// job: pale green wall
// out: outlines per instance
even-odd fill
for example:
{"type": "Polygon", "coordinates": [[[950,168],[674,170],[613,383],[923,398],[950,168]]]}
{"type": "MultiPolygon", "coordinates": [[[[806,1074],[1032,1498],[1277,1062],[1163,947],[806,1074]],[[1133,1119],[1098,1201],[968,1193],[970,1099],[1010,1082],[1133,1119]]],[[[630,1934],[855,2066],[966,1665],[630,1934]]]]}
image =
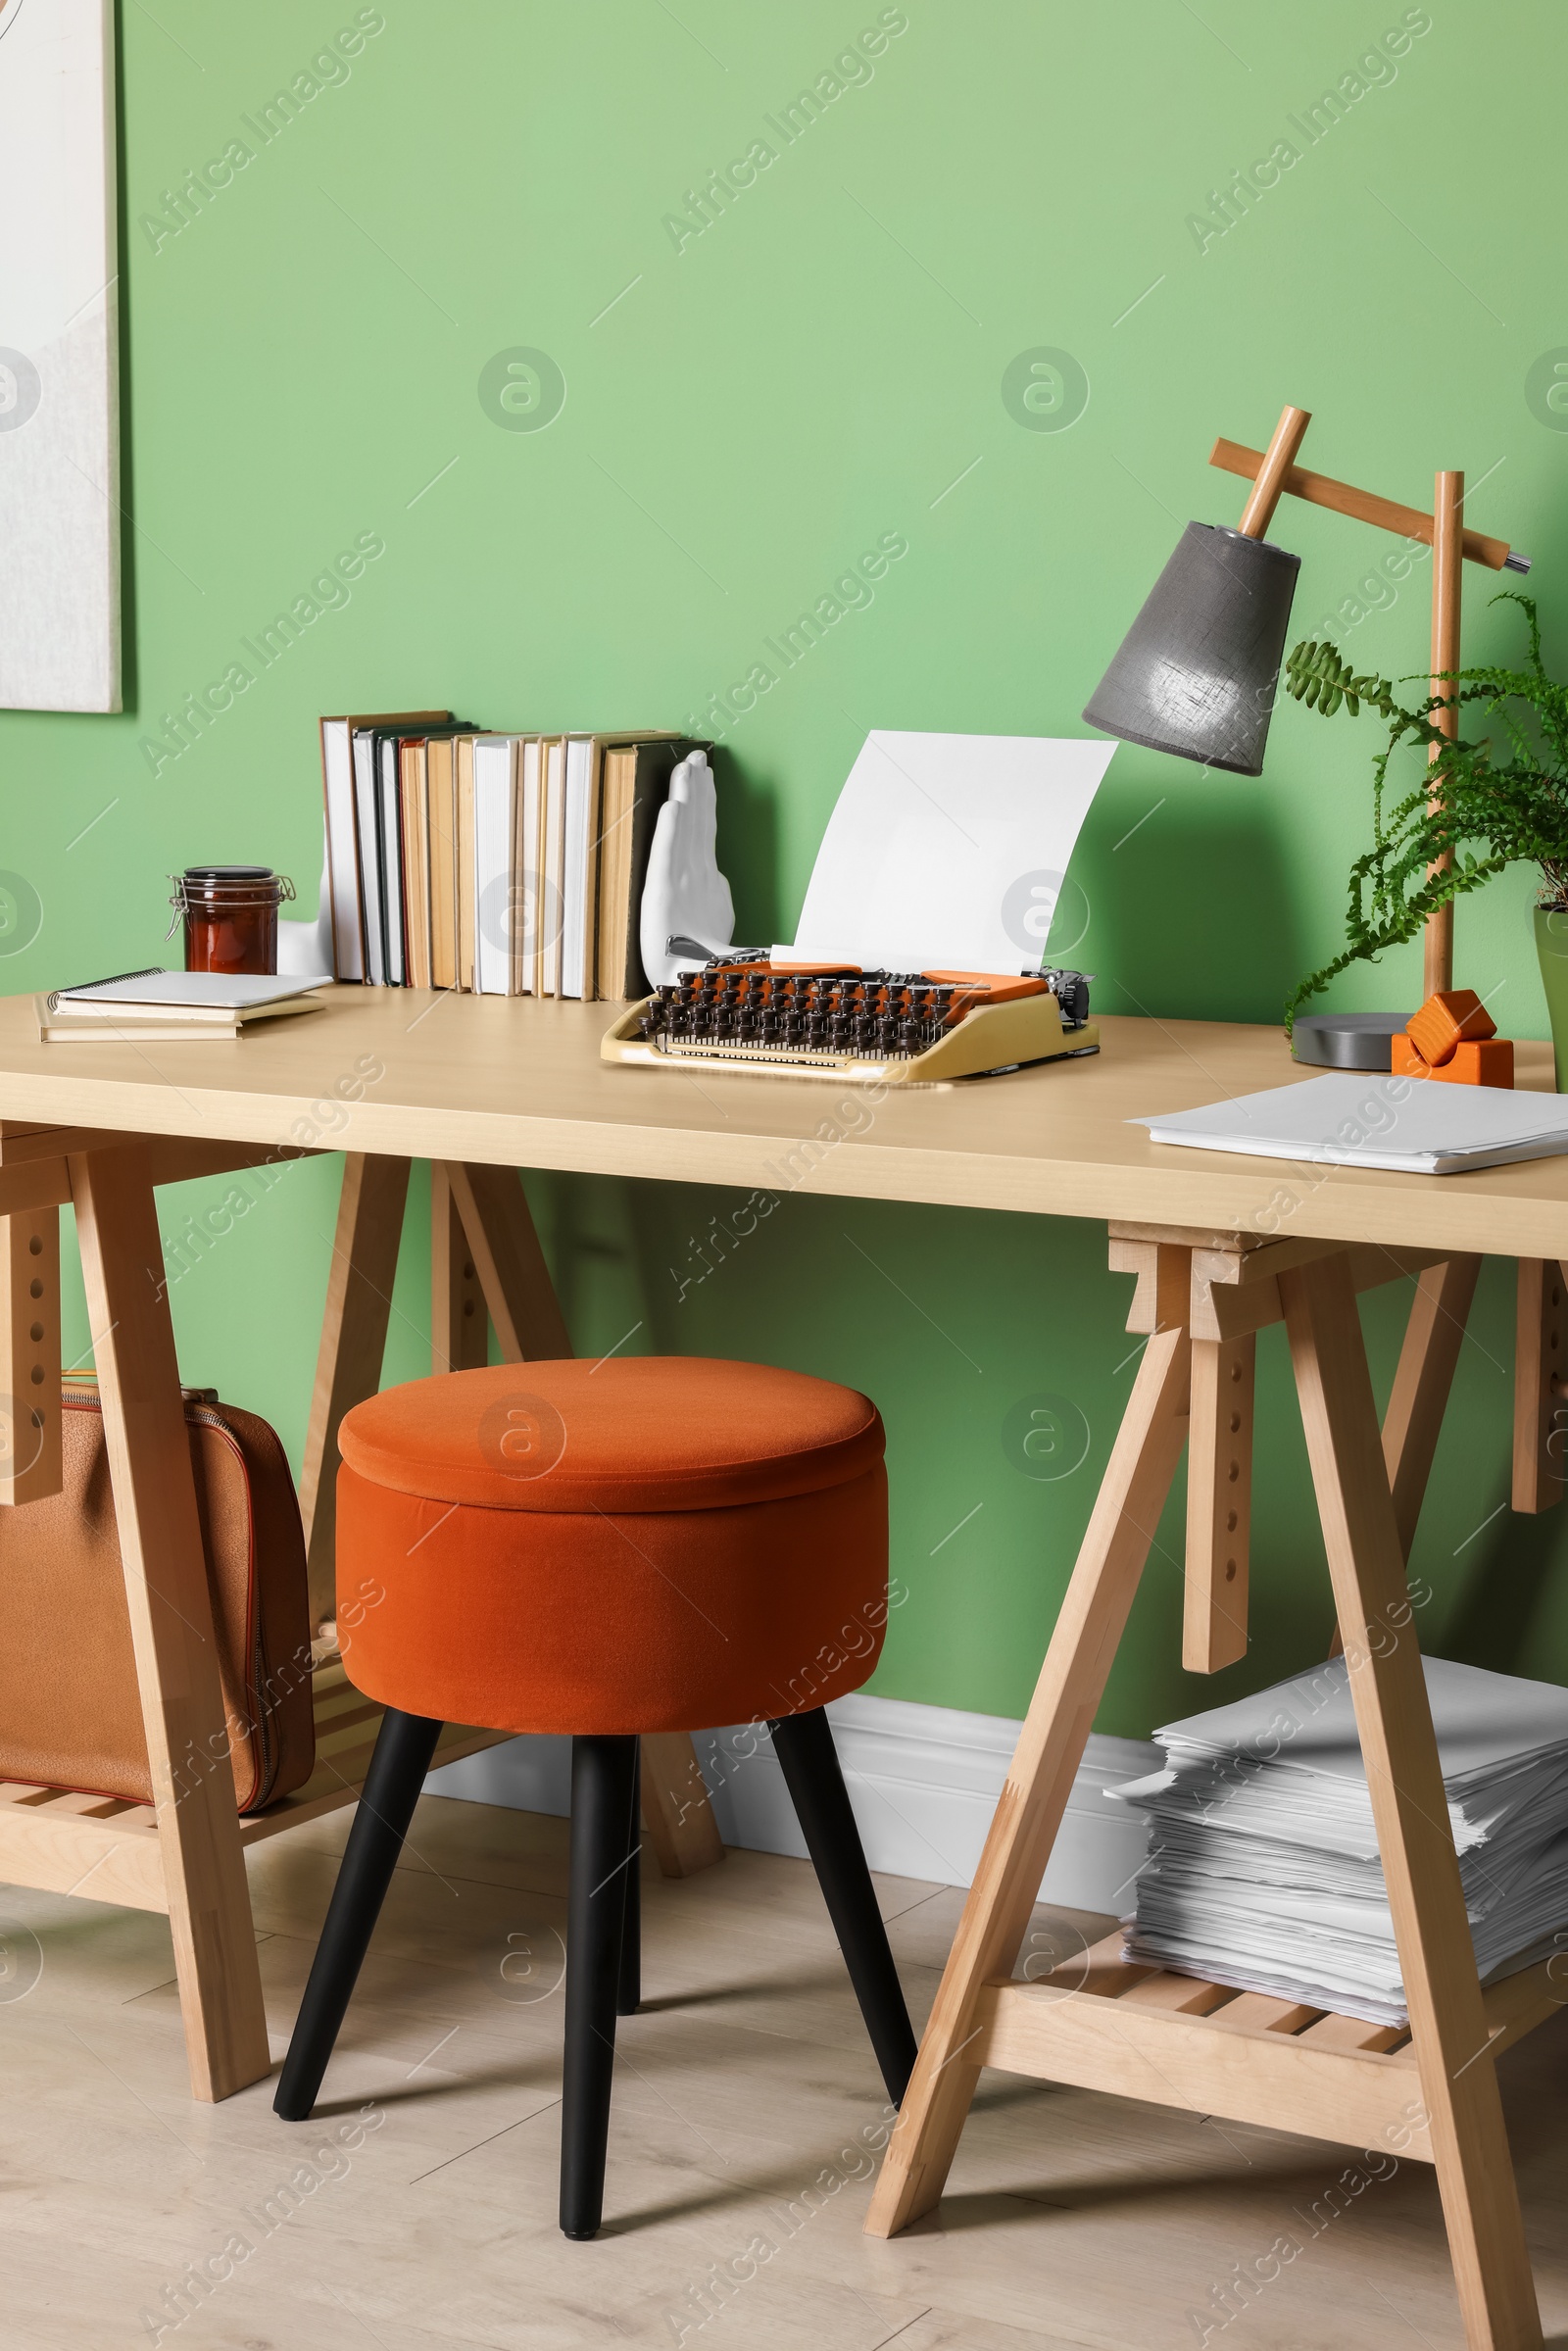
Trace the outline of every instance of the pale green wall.
{"type": "MultiPolygon", "coordinates": [[[[1472,519],[1527,548],[1556,661],[1563,662],[1564,441],[1526,403],[1527,370],[1568,337],[1556,223],[1568,24],[1546,0],[1433,9],[1396,67],[1205,250],[1188,222],[1234,168],[1263,157],[1401,11],[1327,0],[1304,12],[1225,0],[1101,7],[908,0],[906,28],[709,229],[677,246],[663,220],[710,169],[745,151],[878,11],[809,0],[774,10],[704,0],[384,7],[384,30],[187,226],[154,246],[139,218],[229,140],[353,13],[288,0],[255,11],[164,0],[123,20],[128,711],[121,720],[1,714],[6,865],[28,876],[44,906],[37,942],[0,967],[9,989],[54,984],[157,955],[168,871],[197,857],[264,857],[310,883],[318,854],[318,711],[441,702],[495,727],[684,722],[884,531],[906,536],[908,555],[725,738],[720,839],[748,937],[787,936],[832,798],[868,727],[1066,733],[1185,520],[1236,515],[1242,489],[1203,463],[1216,432],[1258,443],[1287,399],[1315,411],[1307,462],[1419,504],[1439,464],[1484,476],[1472,519]],[[154,776],[141,741],[363,532],[386,551],[200,741],[154,776]],[[565,375],[565,407],[546,431],[501,430],[477,395],[485,364],[514,345],[543,348],[565,375]],[[1070,430],[1025,430],[1003,402],[1004,371],[1037,345],[1071,352],[1092,391],[1070,430]]],[[[580,1347],[631,1345],[756,1354],[863,1384],[891,1427],[897,1566],[909,1588],[875,1687],[892,1694],[1004,1712],[1022,1707],[1132,1373],[1100,1227],[793,1199],[679,1304],[691,1245],[735,1196],[613,1182],[537,1184],[580,1347]],[[1055,1484],[1021,1476],[1003,1450],[1007,1413],[1038,1391],[1067,1398],[1088,1421],[1087,1459],[1055,1484]]],[[[1265,1019],[1339,935],[1345,866],[1365,839],[1368,725],[1329,727],[1288,708],[1261,782],[1119,750],[1075,861],[1102,1007],[1265,1019]]],[[[1563,1519],[1481,1523],[1505,1495],[1510,1300],[1490,1276],[1416,1564],[1436,1588],[1426,1638],[1473,1657],[1568,1678],[1563,1519]]],[[[301,1167],[173,1290],[185,1371],[269,1413],[299,1452],[336,1183],[329,1163],[301,1167]]],[[[1263,1344],[1254,1652],[1216,1689],[1178,1672],[1180,1494],[1169,1511],[1102,1726],[1127,1733],[1320,1653],[1329,1611],[1280,1350],[1263,1344]]],[[[1460,910],[1460,970],[1519,1036],[1544,1033],[1521,871],[1460,910]]],[[[1310,631],[1393,545],[1383,534],[1297,507],[1279,528],[1304,559],[1297,620],[1310,631]]],[[[1405,671],[1424,659],[1426,567],[1349,635],[1357,664],[1405,671]]],[[[423,1264],[412,1240],[400,1277],[389,1378],[423,1368],[423,1264]]],[[[1469,654],[1503,655],[1516,633],[1471,571],[1469,654]]],[[[1410,957],[1344,984],[1347,1004],[1414,997],[1410,957]]],[[[1368,1310],[1386,1377],[1397,1301],[1368,1310]]]]}

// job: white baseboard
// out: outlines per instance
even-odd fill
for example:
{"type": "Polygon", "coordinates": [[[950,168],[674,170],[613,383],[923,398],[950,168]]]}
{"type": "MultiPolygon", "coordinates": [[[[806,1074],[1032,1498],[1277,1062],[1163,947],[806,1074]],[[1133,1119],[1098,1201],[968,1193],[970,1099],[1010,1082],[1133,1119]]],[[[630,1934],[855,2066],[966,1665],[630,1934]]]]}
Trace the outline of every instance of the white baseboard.
{"type": "MultiPolygon", "coordinates": [[[[876,1871],[941,1884],[969,1886],[1019,1733],[1016,1721],[856,1693],[829,1706],[837,1746],[869,1864],[876,1871]]],[[[1161,1751],[1147,1742],[1094,1734],[1078,1775],[1042,1890],[1045,1898],[1068,1907],[1116,1912],[1129,1907],[1131,1880],[1144,1856],[1146,1836],[1143,1816],[1103,1796],[1103,1787],[1158,1767],[1161,1751]]],[[[804,1857],[805,1846],[766,1733],[732,1728],[694,1737],[725,1844],[804,1857]]],[[[426,1784],[431,1792],[564,1817],[569,1809],[569,1739],[538,1736],[517,1739],[436,1771],[426,1784]]]]}

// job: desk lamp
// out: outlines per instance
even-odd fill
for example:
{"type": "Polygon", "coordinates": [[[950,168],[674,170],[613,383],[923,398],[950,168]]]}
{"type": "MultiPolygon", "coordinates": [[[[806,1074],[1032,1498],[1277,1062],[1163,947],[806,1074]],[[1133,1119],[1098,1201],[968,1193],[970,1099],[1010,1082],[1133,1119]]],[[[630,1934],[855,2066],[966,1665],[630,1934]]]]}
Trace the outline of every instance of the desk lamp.
{"type": "MultiPolygon", "coordinates": [[[[1191,522],[1082,715],[1090,723],[1120,738],[1247,776],[1260,774],[1299,560],[1264,536],[1283,493],[1424,542],[1434,549],[1431,691],[1445,694],[1443,677],[1460,666],[1461,562],[1467,559],[1496,570],[1529,571],[1529,559],[1462,525],[1463,472],[1439,471],[1431,515],[1295,465],[1311,414],[1287,406],[1265,453],[1218,438],[1208,463],[1253,482],[1237,528],[1191,522]]],[[[1389,1069],[1391,1035],[1405,1026],[1406,1014],[1381,1013],[1303,1015],[1295,1024],[1294,1052],[1298,1060],[1344,1068],[1389,1069]]],[[[1452,987],[1452,903],[1429,917],[1425,934],[1424,998],[1452,987]]],[[[1457,735],[1458,706],[1449,698],[1434,719],[1446,737],[1457,735]]]]}

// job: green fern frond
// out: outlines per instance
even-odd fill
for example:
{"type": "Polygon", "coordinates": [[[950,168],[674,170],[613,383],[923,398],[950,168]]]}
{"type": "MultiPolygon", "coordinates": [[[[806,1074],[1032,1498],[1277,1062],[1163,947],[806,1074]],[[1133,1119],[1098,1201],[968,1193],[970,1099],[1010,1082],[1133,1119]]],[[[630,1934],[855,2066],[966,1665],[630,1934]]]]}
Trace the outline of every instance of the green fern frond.
{"type": "Polygon", "coordinates": [[[1356,674],[1332,643],[1298,644],[1285,663],[1285,685],[1294,698],[1329,716],[1343,707],[1354,717],[1364,703],[1385,719],[1390,733],[1373,763],[1373,844],[1350,867],[1346,948],[1295,990],[1285,1010],[1288,1034],[1298,1006],[1356,960],[1375,960],[1389,948],[1416,938],[1430,915],[1519,860],[1537,863],[1552,900],[1568,899],[1568,688],[1549,677],[1543,665],[1537,609],[1532,599],[1508,589],[1493,599],[1520,604],[1531,631],[1527,667],[1476,666],[1418,681],[1431,689],[1414,708],[1396,701],[1394,682],[1372,673],[1356,674]],[[1446,705],[1474,708],[1500,730],[1513,757],[1500,761],[1491,741],[1448,735],[1438,719],[1446,705]],[[1418,783],[1387,806],[1388,766],[1393,753],[1403,744],[1427,750],[1431,761],[1418,783]]]}
{"type": "Polygon", "coordinates": [[[1293,697],[1330,716],[1343,702],[1351,715],[1357,715],[1364,700],[1388,718],[1395,709],[1392,682],[1374,674],[1356,675],[1331,643],[1310,642],[1296,646],[1286,664],[1286,684],[1293,697]]]}

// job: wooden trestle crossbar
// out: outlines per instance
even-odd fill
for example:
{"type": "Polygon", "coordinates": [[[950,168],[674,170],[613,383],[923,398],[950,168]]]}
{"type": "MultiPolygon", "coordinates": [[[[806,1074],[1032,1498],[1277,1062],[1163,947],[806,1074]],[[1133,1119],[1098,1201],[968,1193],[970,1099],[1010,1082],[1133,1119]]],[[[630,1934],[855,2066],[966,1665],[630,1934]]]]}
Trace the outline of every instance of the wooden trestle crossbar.
{"type": "MultiPolygon", "coordinates": [[[[1479,1268],[1477,1256],[1113,1223],[1111,1265],[1138,1277],[1129,1328],[1146,1336],[1142,1360],[872,2198],[867,2230],[891,2236],[938,2204],[983,2066],[1431,2161],[1438,2175],[1463,2320],[1472,2351],[1539,2351],[1541,2327],[1494,2071],[1496,2055],[1554,2013],[1568,1994],[1568,1972],[1558,1956],[1480,1989],[1405,1577],[1407,1557],[1479,1268]],[[1286,1327],[1410,2017],[1402,2033],[1308,2006],[1123,1961],[1119,1935],[1033,1982],[1014,1978],[1021,1943],[1176,1465],[1189,1448],[1184,1663],[1209,1672],[1245,1652],[1254,1334],[1276,1321],[1286,1327]],[[1389,1404],[1380,1429],[1356,1305],[1357,1292],[1413,1274],[1416,1292],[1389,1404]]],[[[1541,1509],[1561,1494],[1554,1402],[1564,1268],[1521,1266],[1514,1506],[1541,1509]]]]}

